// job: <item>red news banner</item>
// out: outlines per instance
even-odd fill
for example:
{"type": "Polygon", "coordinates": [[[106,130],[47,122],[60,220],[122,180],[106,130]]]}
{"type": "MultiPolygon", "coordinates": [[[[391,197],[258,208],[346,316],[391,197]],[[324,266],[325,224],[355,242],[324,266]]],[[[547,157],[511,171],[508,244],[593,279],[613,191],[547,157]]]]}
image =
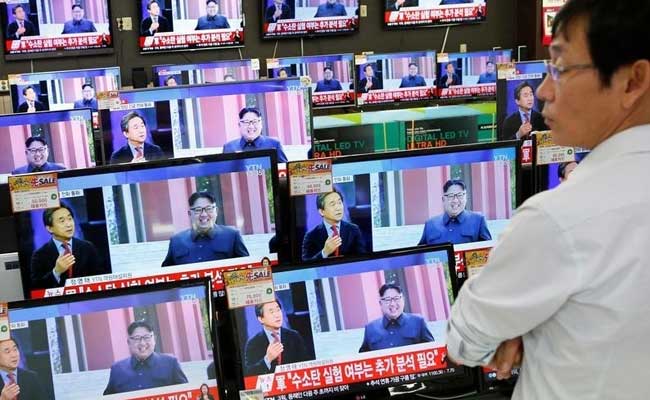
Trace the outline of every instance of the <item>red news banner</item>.
{"type": "Polygon", "coordinates": [[[439,88],[439,96],[443,98],[463,97],[470,96],[496,96],[496,85],[492,84],[484,84],[486,85],[465,86],[461,86],[446,88],[439,88]]]}
{"type": "Polygon", "coordinates": [[[433,98],[435,97],[435,88],[411,88],[407,89],[403,89],[387,91],[382,91],[370,92],[362,95],[363,103],[366,104],[380,103],[388,101],[409,101],[433,98]]]}
{"type": "MultiPolygon", "coordinates": [[[[198,398],[201,394],[201,389],[194,389],[192,390],[186,390],[174,392],[164,393],[159,394],[140,397],[129,398],[128,400],[194,400],[198,398]]],[[[218,398],[217,387],[209,387],[209,392],[213,397],[218,398]]]]}
{"type": "Polygon", "coordinates": [[[355,97],[354,91],[346,91],[348,92],[324,93],[312,93],[312,103],[319,105],[333,105],[354,103],[355,97]]]}
{"type": "Polygon", "coordinates": [[[356,17],[345,17],[341,18],[321,18],[307,21],[289,20],[281,20],[275,23],[266,23],[264,27],[267,36],[280,35],[287,33],[322,33],[348,31],[354,30],[356,25],[356,17]]]}
{"type": "Polygon", "coordinates": [[[441,347],[434,349],[428,349],[410,352],[325,365],[321,365],[288,371],[282,371],[280,365],[274,374],[259,376],[245,377],[245,389],[252,389],[259,387],[263,390],[265,396],[279,396],[287,394],[300,392],[306,397],[323,394],[339,392],[343,393],[349,390],[348,385],[357,384],[367,384],[371,386],[386,386],[406,381],[408,375],[408,381],[414,381],[420,374],[446,368],[446,347],[441,347]]]}
{"type": "Polygon", "coordinates": [[[103,48],[111,44],[111,36],[107,34],[92,34],[80,36],[49,38],[25,37],[19,40],[6,40],[6,50],[12,54],[28,53],[49,51],[70,50],[78,50],[98,48],[103,48]]]}
{"type": "Polygon", "coordinates": [[[234,31],[176,34],[159,34],[154,36],[140,37],[140,48],[144,51],[176,49],[195,47],[205,47],[231,45],[236,45],[244,42],[244,35],[243,30],[236,30],[234,31]]]}
{"type": "Polygon", "coordinates": [[[385,23],[389,26],[403,26],[424,24],[437,23],[448,23],[473,21],[482,20],[486,15],[486,4],[474,5],[444,8],[426,9],[419,8],[407,9],[403,9],[399,11],[389,11],[385,12],[385,23]]]}

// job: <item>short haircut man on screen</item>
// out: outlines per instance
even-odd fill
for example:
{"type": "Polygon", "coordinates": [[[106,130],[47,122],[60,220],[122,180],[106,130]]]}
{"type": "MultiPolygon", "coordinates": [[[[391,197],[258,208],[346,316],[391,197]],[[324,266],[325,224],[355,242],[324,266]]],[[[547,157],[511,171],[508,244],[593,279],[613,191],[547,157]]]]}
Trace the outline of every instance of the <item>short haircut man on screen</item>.
{"type": "Polygon", "coordinates": [[[76,4],[76,3],[72,5],[72,20],[65,22],[62,34],[71,34],[88,33],[97,32],[96,28],[93,22],[89,20],[84,18],[85,12],[81,4],[76,4]]]}
{"type": "Polygon", "coordinates": [[[154,36],[156,33],[169,32],[173,29],[167,18],[162,15],[160,6],[157,0],[150,0],[147,4],[147,11],[149,15],[141,21],[140,32],[141,36],[154,36]]]}
{"type": "Polygon", "coordinates": [[[446,74],[440,78],[440,86],[443,88],[448,88],[452,86],[460,85],[461,84],[459,75],[455,72],[455,68],[454,63],[450,62],[446,64],[445,68],[446,74]]]}
{"type": "Polygon", "coordinates": [[[415,7],[419,6],[419,0],[387,0],[386,3],[386,11],[399,11],[401,8],[406,7],[415,7]]]}
{"type": "Polygon", "coordinates": [[[94,111],[98,111],[98,104],[97,100],[95,96],[95,90],[91,83],[84,83],[82,86],[82,99],[78,100],[74,102],[74,109],[86,108],[90,108],[94,111]]]}
{"type": "Polygon", "coordinates": [[[130,324],[127,330],[128,335],[127,342],[131,356],[115,363],[111,366],[109,380],[103,395],[107,395],[187,383],[189,383],[178,361],[174,356],[155,352],[156,342],[156,335],[151,325],[145,321],[135,321],[130,324]]]}
{"type": "Polygon", "coordinates": [[[208,192],[202,191],[193,193],[188,199],[189,207],[188,213],[191,223],[191,228],[175,234],[170,238],[168,252],[162,264],[163,267],[192,263],[210,261],[249,256],[249,253],[238,230],[234,228],[216,223],[219,210],[214,196],[208,192]]]}
{"type": "Polygon", "coordinates": [[[48,162],[49,154],[49,150],[47,142],[43,137],[35,136],[31,136],[25,142],[25,153],[27,164],[15,169],[10,173],[13,175],[37,172],[52,171],[62,170],[66,169],[65,165],[48,162]]]}
{"type": "Polygon", "coordinates": [[[313,18],[327,17],[348,16],[344,5],[339,3],[338,0],[325,0],[325,2],[319,5],[315,14],[313,18]]]}
{"type": "Polygon", "coordinates": [[[275,149],[277,153],[278,162],[285,164],[288,160],[282,145],[279,140],[271,137],[262,135],[263,121],[262,115],[258,108],[250,107],[245,107],[239,111],[239,126],[240,138],[232,140],[226,143],[223,148],[223,153],[229,153],[265,149],[275,149]]]}
{"type": "Polygon", "coordinates": [[[19,40],[23,37],[28,36],[32,36],[36,35],[36,29],[34,25],[30,20],[26,18],[26,12],[22,4],[16,4],[12,9],[12,13],[16,19],[7,26],[7,40],[19,40]]]}
{"type": "Polygon", "coordinates": [[[408,67],[409,71],[408,75],[403,77],[400,84],[399,88],[404,88],[421,87],[426,86],[426,82],[424,78],[419,74],[419,68],[417,63],[411,62],[408,67]]]}
{"type": "Polygon", "coordinates": [[[383,316],[365,325],[363,341],[361,346],[358,352],[364,352],[430,342],[434,342],[434,338],[426,325],[426,321],[420,316],[415,314],[404,313],[405,300],[401,287],[393,283],[386,283],[379,288],[379,302],[383,316]]]}
{"type": "Polygon", "coordinates": [[[51,234],[51,239],[33,253],[31,260],[31,289],[39,289],[63,287],[67,279],[72,278],[105,274],[110,272],[103,262],[94,244],[88,241],[74,237],[76,228],[73,210],[63,203],[60,207],[46,209],[43,213],[42,220],[47,231],[51,234]]]}
{"type": "Polygon", "coordinates": [[[276,300],[268,303],[260,304],[255,306],[255,314],[263,329],[247,341],[244,352],[245,375],[249,376],[266,374],[274,372],[277,365],[295,363],[308,360],[309,356],[304,341],[299,332],[292,329],[283,327],[283,314],[280,302],[276,300]]]}
{"type": "Polygon", "coordinates": [[[534,88],[528,81],[524,81],[517,86],[514,91],[514,99],[517,106],[517,110],[505,119],[499,132],[499,140],[521,139],[528,138],[531,132],[549,130],[542,115],[534,109],[535,101],[534,88]]]}
{"type": "Polygon", "coordinates": [[[22,89],[22,93],[25,100],[18,108],[18,113],[30,113],[47,110],[47,107],[41,102],[37,98],[37,93],[33,86],[29,85],[22,89]]]}
{"type": "Polygon", "coordinates": [[[171,87],[176,86],[178,86],[178,83],[175,75],[170,75],[164,80],[165,86],[171,87]]]}
{"type": "Polygon", "coordinates": [[[363,93],[367,93],[373,90],[378,90],[382,89],[382,81],[375,76],[375,72],[373,64],[369,63],[363,67],[364,77],[360,81],[356,92],[363,93]]]}
{"type": "Polygon", "coordinates": [[[146,119],[136,111],[131,111],[123,116],[120,125],[122,133],[127,140],[126,144],[112,153],[109,162],[111,164],[137,162],[143,162],[165,158],[163,151],[159,146],[147,142],[147,126],[146,119]]]}
{"type": "Polygon", "coordinates": [[[495,70],[496,68],[495,63],[492,61],[487,61],[486,63],[485,72],[481,73],[479,77],[478,84],[495,83],[496,83],[497,77],[495,70]]]}
{"type": "Polygon", "coordinates": [[[330,192],[319,194],[316,200],[316,204],[318,211],[322,218],[322,222],[305,234],[302,245],[302,261],[323,259],[335,256],[354,255],[358,255],[367,253],[366,246],[359,227],[355,224],[343,220],[345,206],[343,200],[342,194],[336,190],[330,192]]]}
{"type": "Polygon", "coordinates": [[[231,28],[226,17],[219,14],[219,3],[215,0],[206,0],[206,15],[199,17],[195,30],[222,29],[226,29],[231,28]]]}
{"type": "Polygon", "coordinates": [[[51,399],[46,394],[40,382],[41,380],[35,372],[19,367],[21,356],[18,345],[14,339],[0,340],[0,400],[11,400],[15,399],[26,400],[32,400],[51,399]]]}
{"type": "Polygon", "coordinates": [[[274,0],[272,5],[266,8],[265,13],[265,21],[268,23],[274,23],[279,20],[286,19],[291,19],[295,18],[295,12],[290,6],[285,3],[285,0],[274,0]]]}
{"type": "Polygon", "coordinates": [[[341,85],[339,81],[334,78],[334,72],[331,66],[326,66],[323,70],[324,79],[318,81],[315,88],[314,92],[319,92],[338,91],[343,90],[341,85]]]}
{"type": "Polygon", "coordinates": [[[443,194],[442,199],[444,210],[442,214],[431,218],[426,221],[422,235],[418,245],[428,244],[427,245],[447,243],[457,244],[491,240],[491,235],[488,229],[485,218],[482,214],[468,210],[466,210],[467,196],[466,187],[464,181],[457,179],[447,180],[443,187],[443,194]]]}

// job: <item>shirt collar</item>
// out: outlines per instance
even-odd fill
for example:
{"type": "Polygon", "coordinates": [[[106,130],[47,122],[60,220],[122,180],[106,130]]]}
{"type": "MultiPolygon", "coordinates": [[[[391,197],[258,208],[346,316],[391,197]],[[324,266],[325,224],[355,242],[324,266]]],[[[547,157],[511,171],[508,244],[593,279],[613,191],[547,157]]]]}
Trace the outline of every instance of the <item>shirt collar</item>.
{"type": "Polygon", "coordinates": [[[404,320],[403,316],[403,312],[398,318],[394,320],[390,320],[385,316],[384,316],[382,321],[383,325],[384,328],[388,328],[390,325],[394,324],[400,327],[402,326],[404,320]]]}
{"type": "Polygon", "coordinates": [[[151,367],[156,353],[154,351],[147,359],[140,361],[134,356],[131,356],[131,361],[130,359],[131,367],[135,369],[139,366],[142,366],[150,368],[151,367]]]}
{"type": "Polygon", "coordinates": [[[205,237],[209,238],[210,240],[215,238],[216,232],[216,226],[217,225],[213,226],[211,230],[206,233],[200,233],[192,229],[191,234],[191,241],[195,241],[200,238],[205,237]]]}
{"type": "Polygon", "coordinates": [[[260,146],[262,141],[262,135],[260,135],[251,142],[247,142],[242,136],[240,139],[240,146],[243,150],[247,146],[256,148],[260,146]]]}
{"type": "MultiPolygon", "coordinates": [[[[273,337],[273,332],[264,327],[263,329],[269,341],[269,343],[271,343],[275,340],[273,337]]],[[[280,341],[281,341],[281,329],[274,333],[276,333],[280,341]]]]}
{"type": "MultiPolygon", "coordinates": [[[[46,162],[38,168],[40,168],[40,171],[46,171],[47,169],[48,162],[46,162]]],[[[33,172],[35,168],[32,164],[28,164],[28,170],[29,172],[33,172]]]]}
{"type": "Polygon", "coordinates": [[[633,127],[615,134],[596,146],[580,164],[583,171],[589,167],[599,164],[607,160],[616,158],[625,154],[639,153],[646,152],[650,152],[650,124],[646,124],[633,127]]]}
{"type": "MultiPolygon", "coordinates": [[[[52,240],[60,254],[61,253],[63,252],[62,246],[63,242],[56,239],[52,235],[52,240]]],[[[71,252],[72,250],[72,237],[68,242],[71,252]]]]}
{"type": "Polygon", "coordinates": [[[14,371],[10,371],[8,372],[4,370],[0,370],[0,375],[2,378],[2,380],[6,383],[9,381],[8,376],[9,373],[13,373],[14,375],[14,379],[17,383],[18,380],[17,369],[12,370],[14,371]]]}
{"type": "MultiPolygon", "coordinates": [[[[328,233],[328,235],[331,235],[332,233],[332,225],[331,225],[323,220],[323,222],[322,222],[326,229],[328,233]]],[[[339,233],[340,236],[341,232],[341,221],[339,221],[335,224],[339,233]]]]}
{"type": "MultiPolygon", "coordinates": [[[[135,157],[136,153],[137,155],[136,146],[134,146],[129,142],[127,142],[128,145],[131,150],[132,153],[135,157]]],[[[144,143],[141,145],[137,147],[142,147],[142,151],[144,156],[144,143]]]]}
{"type": "Polygon", "coordinates": [[[524,111],[520,109],[518,109],[520,116],[521,120],[524,121],[525,119],[525,114],[528,114],[529,119],[529,123],[532,118],[532,109],[528,111],[524,111]]]}
{"type": "MultiPolygon", "coordinates": [[[[462,224],[465,220],[466,218],[466,214],[464,209],[460,214],[455,217],[453,217],[457,222],[462,224]]],[[[452,219],[452,218],[445,212],[443,215],[443,224],[447,226],[452,219]]]]}

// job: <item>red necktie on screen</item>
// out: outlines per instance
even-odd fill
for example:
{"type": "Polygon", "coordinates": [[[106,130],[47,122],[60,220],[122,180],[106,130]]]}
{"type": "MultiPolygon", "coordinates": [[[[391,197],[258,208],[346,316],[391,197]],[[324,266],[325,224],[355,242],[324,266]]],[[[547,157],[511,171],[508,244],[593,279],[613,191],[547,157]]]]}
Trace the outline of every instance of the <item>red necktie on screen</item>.
{"type": "MultiPolygon", "coordinates": [[[[271,334],[274,339],[274,344],[276,343],[280,343],[280,339],[278,333],[276,332],[272,332],[271,334]]],[[[276,359],[278,365],[282,364],[282,353],[280,353],[276,359]]]]}
{"type": "Polygon", "coordinates": [[[529,123],[530,121],[530,117],[529,113],[525,112],[527,113],[524,113],[524,123],[529,123]]]}
{"type": "MultiPolygon", "coordinates": [[[[14,373],[10,373],[8,374],[9,384],[15,384],[16,382],[14,373]]],[[[18,400],[18,396],[16,396],[11,399],[12,400],[18,400]]]]}
{"type": "Polygon", "coordinates": [[[137,158],[142,158],[143,156],[143,154],[142,147],[139,146],[135,148],[137,154],[137,158]]]}
{"type": "MultiPolygon", "coordinates": [[[[63,241],[62,246],[64,249],[64,255],[72,254],[71,249],[68,243],[63,241]]],[[[68,278],[72,278],[73,276],[73,265],[71,265],[67,272],[68,272],[68,278]]]]}
{"type": "MultiPolygon", "coordinates": [[[[339,233],[336,225],[332,225],[331,228],[332,228],[333,236],[339,236],[339,233]]],[[[339,248],[338,246],[334,252],[334,256],[339,256],[340,254],[340,245],[339,248]]]]}

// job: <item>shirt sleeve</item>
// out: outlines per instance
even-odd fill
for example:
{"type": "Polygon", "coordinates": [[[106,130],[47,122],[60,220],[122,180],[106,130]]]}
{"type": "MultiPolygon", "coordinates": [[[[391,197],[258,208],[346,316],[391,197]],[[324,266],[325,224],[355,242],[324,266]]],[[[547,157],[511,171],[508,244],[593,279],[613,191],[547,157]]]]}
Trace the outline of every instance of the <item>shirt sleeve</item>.
{"type": "Polygon", "coordinates": [[[579,285],[581,277],[574,258],[573,244],[568,236],[550,216],[537,207],[524,205],[517,213],[491,253],[489,261],[477,278],[468,280],[462,288],[452,308],[451,316],[447,329],[448,333],[447,344],[449,355],[455,360],[469,366],[485,365],[490,362],[499,344],[506,340],[522,336],[552,316],[567,300],[579,285]]]}

